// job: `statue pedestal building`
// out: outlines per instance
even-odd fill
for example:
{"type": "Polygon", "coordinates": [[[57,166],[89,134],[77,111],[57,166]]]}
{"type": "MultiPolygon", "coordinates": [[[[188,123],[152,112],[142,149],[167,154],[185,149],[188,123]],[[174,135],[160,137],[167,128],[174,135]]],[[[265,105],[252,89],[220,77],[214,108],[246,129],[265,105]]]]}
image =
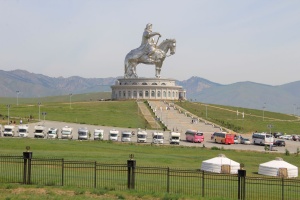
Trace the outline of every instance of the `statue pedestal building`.
{"type": "Polygon", "coordinates": [[[136,99],[159,100],[173,100],[186,99],[186,92],[181,86],[177,86],[174,79],[154,78],[125,78],[123,79],[118,79],[115,84],[116,85],[111,86],[112,90],[112,99],[115,100],[136,99]]]}

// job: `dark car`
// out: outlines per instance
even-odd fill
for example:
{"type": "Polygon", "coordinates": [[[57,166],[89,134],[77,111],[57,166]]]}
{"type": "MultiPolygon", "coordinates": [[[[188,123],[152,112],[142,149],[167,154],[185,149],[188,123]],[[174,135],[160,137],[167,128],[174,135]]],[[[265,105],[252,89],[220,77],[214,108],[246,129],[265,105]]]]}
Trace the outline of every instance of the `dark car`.
{"type": "Polygon", "coordinates": [[[278,137],[284,135],[280,132],[276,132],[278,133],[273,133],[273,134],[275,138],[280,138],[278,137]]]}
{"type": "Polygon", "coordinates": [[[276,140],[273,144],[276,146],[281,146],[285,147],[285,141],[283,140],[276,140]]]}

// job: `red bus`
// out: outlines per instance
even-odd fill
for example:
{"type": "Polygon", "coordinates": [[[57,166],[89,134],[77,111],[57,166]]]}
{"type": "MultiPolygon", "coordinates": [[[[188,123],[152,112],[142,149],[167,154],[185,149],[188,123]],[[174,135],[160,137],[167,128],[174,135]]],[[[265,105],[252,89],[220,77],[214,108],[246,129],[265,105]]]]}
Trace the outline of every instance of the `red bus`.
{"type": "Polygon", "coordinates": [[[212,140],[213,140],[217,143],[230,144],[234,144],[234,134],[230,134],[225,132],[215,132],[213,135],[212,140]]]}
{"type": "Polygon", "coordinates": [[[185,134],[186,138],[186,141],[194,142],[198,142],[199,143],[204,142],[204,136],[203,132],[201,132],[194,130],[187,130],[185,134]]]}

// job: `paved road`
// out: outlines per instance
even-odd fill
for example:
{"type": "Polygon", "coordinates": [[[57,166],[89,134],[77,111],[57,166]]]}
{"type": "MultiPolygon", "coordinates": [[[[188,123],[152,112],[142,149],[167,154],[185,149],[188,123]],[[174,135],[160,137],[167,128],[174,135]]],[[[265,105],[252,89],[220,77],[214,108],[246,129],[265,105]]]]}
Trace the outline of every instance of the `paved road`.
{"type": "MultiPolygon", "coordinates": [[[[184,133],[181,134],[181,140],[180,145],[187,146],[193,146],[202,147],[204,146],[209,148],[214,146],[220,148],[228,149],[245,150],[259,151],[264,152],[264,146],[254,145],[233,144],[231,145],[217,144],[211,141],[210,138],[212,132],[204,132],[205,138],[204,143],[196,143],[186,142],[184,133]]],[[[124,130],[133,131],[137,131],[136,129],[132,129],[112,127],[96,126],[95,125],[79,124],[61,122],[49,121],[45,121],[44,124],[48,131],[48,128],[53,127],[59,128],[60,131],[62,127],[67,126],[73,127],[73,140],[77,140],[78,136],[77,132],[78,128],[85,127],[89,129],[92,134],[91,140],[93,140],[93,129],[99,128],[104,130],[104,140],[108,140],[108,134],[109,130],[114,129],[121,131],[126,131],[124,130]]],[[[291,141],[287,140],[286,143],[287,147],[275,147],[276,152],[284,153],[287,148],[291,153],[296,153],[298,148],[300,148],[300,142],[291,141]]],[[[29,138],[33,138],[34,126],[38,124],[42,124],[44,123],[34,123],[29,125],[29,138]]],[[[164,132],[164,145],[169,145],[169,130],[164,132]]],[[[151,143],[152,139],[151,134],[157,130],[147,130],[148,135],[147,138],[147,144],[151,143]]],[[[137,141],[136,134],[131,139],[132,143],[137,141]]],[[[121,141],[121,138],[119,137],[118,141],[121,141]]],[[[15,133],[15,137],[17,137],[17,133],[15,133]]],[[[60,133],[59,136],[60,138],[60,133]]]]}

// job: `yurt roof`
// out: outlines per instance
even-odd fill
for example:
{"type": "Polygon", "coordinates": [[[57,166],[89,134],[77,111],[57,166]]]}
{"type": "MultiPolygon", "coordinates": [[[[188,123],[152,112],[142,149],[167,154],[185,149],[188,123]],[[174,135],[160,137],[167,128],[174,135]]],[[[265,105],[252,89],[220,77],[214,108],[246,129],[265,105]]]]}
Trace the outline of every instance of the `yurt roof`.
{"type": "Polygon", "coordinates": [[[219,156],[208,160],[203,161],[203,162],[208,163],[216,164],[225,165],[223,164],[227,165],[225,164],[232,165],[240,165],[239,163],[228,158],[225,155],[221,154],[219,156]]]}
{"type": "Polygon", "coordinates": [[[260,164],[260,166],[262,166],[272,168],[289,168],[287,169],[293,168],[297,168],[297,167],[285,161],[284,161],[280,158],[275,158],[277,159],[264,163],[260,164]]]}

